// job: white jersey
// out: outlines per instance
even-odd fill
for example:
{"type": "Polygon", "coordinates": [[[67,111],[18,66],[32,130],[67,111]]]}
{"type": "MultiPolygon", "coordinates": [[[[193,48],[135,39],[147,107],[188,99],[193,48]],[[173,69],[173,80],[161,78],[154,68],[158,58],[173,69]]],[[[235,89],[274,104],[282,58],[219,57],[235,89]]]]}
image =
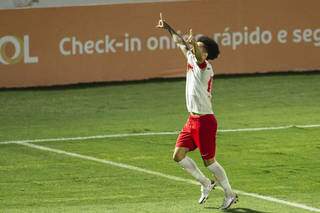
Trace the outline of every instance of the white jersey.
{"type": "Polygon", "coordinates": [[[207,61],[200,65],[198,65],[195,55],[191,51],[187,51],[187,60],[188,64],[186,78],[186,103],[188,112],[192,113],[203,114],[213,114],[212,106],[211,102],[211,98],[212,81],[214,73],[211,64],[207,61]]]}

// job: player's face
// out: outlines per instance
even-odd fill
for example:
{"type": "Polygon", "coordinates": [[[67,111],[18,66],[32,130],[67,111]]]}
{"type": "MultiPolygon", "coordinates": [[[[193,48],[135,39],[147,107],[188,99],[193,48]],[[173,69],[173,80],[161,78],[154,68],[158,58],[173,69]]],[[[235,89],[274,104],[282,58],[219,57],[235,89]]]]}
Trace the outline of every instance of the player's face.
{"type": "Polygon", "coordinates": [[[203,62],[205,59],[206,61],[206,59],[208,55],[208,54],[205,47],[204,43],[200,42],[197,42],[198,45],[201,52],[203,62]]]}

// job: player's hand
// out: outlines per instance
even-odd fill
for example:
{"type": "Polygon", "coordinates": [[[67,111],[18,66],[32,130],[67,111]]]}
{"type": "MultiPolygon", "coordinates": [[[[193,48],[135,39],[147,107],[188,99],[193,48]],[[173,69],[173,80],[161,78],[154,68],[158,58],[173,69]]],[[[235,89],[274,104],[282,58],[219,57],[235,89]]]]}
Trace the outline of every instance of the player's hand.
{"type": "Polygon", "coordinates": [[[192,28],[191,30],[190,28],[189,33],[187,36],[186,42],[190,44],[193,44],[195,41],[193,34],[192,28]]]}
{"type": "Polygon", "coordinates": [[[189,48],[192,52],[194,52],[194,48],[196,44],[195,38],[194,38],[192,29],[190,29],[188,34],[186,34],[187,39],[185,40],[189,48]]]}
{"type": "Polygon", "coordinates": [[[164,21],[162,17],[162,13],[160,13],[160,19],[157,26],[155,27],[163,29],[167,29],[167,25],[165,21],[164,21]]]}

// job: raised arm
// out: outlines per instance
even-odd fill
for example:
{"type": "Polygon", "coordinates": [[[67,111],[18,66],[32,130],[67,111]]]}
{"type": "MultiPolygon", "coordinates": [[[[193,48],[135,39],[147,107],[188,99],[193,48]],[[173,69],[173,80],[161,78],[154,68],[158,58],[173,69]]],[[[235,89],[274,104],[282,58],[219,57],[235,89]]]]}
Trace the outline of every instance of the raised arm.
{"type": "Polygon", "coordinates": [[[182,52],[185,56],[186,58],[187,51],[190,50],[190,45],[184,40],[182,36],[175,31],[168,23],[164,21],[162,17],[162,13],[160,13],[160,19],[158,25],[155,27],[167,30],[171,35],[173,39],[176,44],[181,50],[182,52]]]}
{"type": "Polygon", "coordinates": [[[192,45],[191,46],[192,51],[194,54],[197,60],[198,65],[203,63],[203,59],[201,51],[198,45],[193,36],[192,28],[191,30],[190,28],[189,34],[189,38],[187,40],[188,44],[192,45]]]}

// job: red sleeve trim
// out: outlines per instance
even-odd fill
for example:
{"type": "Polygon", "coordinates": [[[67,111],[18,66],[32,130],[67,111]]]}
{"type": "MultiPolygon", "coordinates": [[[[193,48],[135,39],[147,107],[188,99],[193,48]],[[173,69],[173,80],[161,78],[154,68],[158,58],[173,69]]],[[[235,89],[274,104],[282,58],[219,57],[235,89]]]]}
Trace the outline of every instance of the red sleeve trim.
{"type": "Polygon", "coordinates": [[[206,61],[202,62],[204,63],[198,64],[199,68],[203,70],[204,69],[208,66],[207,65],[206,61]]]}

